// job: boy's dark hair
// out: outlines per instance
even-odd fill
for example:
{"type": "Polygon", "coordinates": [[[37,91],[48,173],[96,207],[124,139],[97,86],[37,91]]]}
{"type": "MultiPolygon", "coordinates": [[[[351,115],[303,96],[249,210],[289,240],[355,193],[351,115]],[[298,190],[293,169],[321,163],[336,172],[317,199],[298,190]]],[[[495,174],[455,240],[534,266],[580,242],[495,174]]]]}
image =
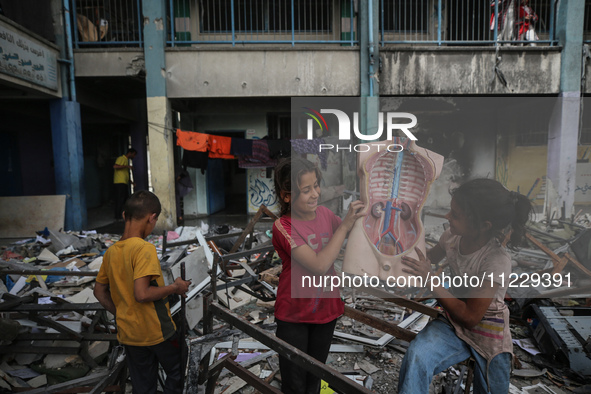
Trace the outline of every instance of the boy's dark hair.
{"type": "Polygon", "coordinates": [[[161,211],[161,205],[157,196],[149,191],[142,190],[136,192],[129,197],[124,206],[125,220],[130,221],[134,219],[138,220],[155,213],[159,215],[161,211]]]}
{"type": "Polygon", "coordinates": [[[298,185],[301,175],[311,172],[315,172],[319,184],[323,176],[322,175],[318,167],[309,161],[296,156],[290,158],[282,159],[275,168],[274,179],[275,192],[279,199],[280,209],[280,216],[284,215],[290,212],[291,204],[284,201],[282,193],[291,195],[291,201],[294,201],[299,196],[300,192],[298,185]]]}
{"type": "Polygon", "coordinates": [[[528,198],[516,192],[510,191],[497,181],[492,179],[474,179],[463,184],[450,192],[460,208],[468,217],[474,229],[479,229],[483,222],[488,221],[492,224],[491,234],[499,239],[503,237],[502,231],[510,224],[512,229],[509,246],[518,247],[522,241],[526,230],[525,225],[529,218],[532,211],[532,205],[528,198]]]}
{"type": "Polygon", "coordinates": [[[130,148],[129,150],[128,148],[127,154],[137,154],[137,152],[134,148],[130,148]]]}

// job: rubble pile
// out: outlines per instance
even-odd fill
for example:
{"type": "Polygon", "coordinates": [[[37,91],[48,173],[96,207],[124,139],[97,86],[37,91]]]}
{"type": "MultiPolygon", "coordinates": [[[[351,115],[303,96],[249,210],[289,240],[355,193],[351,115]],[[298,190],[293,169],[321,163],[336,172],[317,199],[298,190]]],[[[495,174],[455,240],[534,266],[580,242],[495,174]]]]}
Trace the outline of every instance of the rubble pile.
{"type": "Polygon", "coordinates": [[[0,255],[0,295],[3,301],[0,305],[2,327],[10,327],[8,335],[2,335],[0,368],[2,376],[0,383],[2,389],[10,391],[20,388],[38,388],[42,391],[44,387],[90,376],[87,382],[81,381],[81,385],[90,384],[97,381],[95,375],[107,374],[106,360],[116,340],[115,327],[93,295],[93,282],[102,262],[102,256],[108,247],[118,240],[119,236],[107,234],[98,234],[94,231],[65,233],[45,229],[33,238],[18,241],[2,248],[0,255]]]}
{"type": "MultiPolygon", "coordinates": [[[[8,244],[0,248],[0,390],[38,389],[42,391],[46,388],[74,381],[74,387],[95,386],[98,377],[108,376],[117,364],[117,354],[121,352],[117,345],[116,330],[112,315],[104,310],[93,295],[94,280],[102,263],[103,256],[107,248],[119,240],[120,235],[98,234],[94,231],[82,232],[61,232],[45,229],[33,237],[8,244]]],[[[200,227],[181,227],[166,233],[166,241],[162,236],[150,235],[146,240],[156,246],[161,261],[166,282],[171,284],[178,275],[180,260],[188,261],[188,277],[193,279],[193,288],[202,285],[200,291],[206,287],[201,283],[206,278],[209,285],[209,267],[195,234],[204,232],[206,236],[222,236],[218,233],[227,233],[232,236],[224,238],[220,244],[227,246],[237,239],[241,229],[222,226],[209,230],[205,224],[200,227]],[[186,246],[171,247],[162,254],[162,247],[173,242],[186,241],[186,246]]],[[[187,319],[191,328],[196,327],[201,317],[201,306],[194,300],[187,305],[187,319]]],[[[260,241],[253,236],[246,236],[245,242],[254,248],[260,241]]],[[[267,234],[256,234],[264,243],[269,241],[267,234]]]]}
{"type": "MultiPolygon", "coordinates": [[[[105,250],[118,240],[120,236],[93,232],[67,233],[45,230],[34,237],[11,244],[0,249],[0,340],[0,390],[42,392],[52,389],[94,388],[108,387],[124,391],[127,379],[124,367],[124,356],[116,340],[116,328],[112,316],[103,309],[91,293],[105,250]]],[[[205,384],[216,393],[255,393],[258,386],[236,367],[240,368],[271,387],[280,388],[279,353],[272,342],[275,330],[274,301],[282,263],[272,248],[269,230],[255,231],[253,221],[245,230],[223,226],[210,229],[206,227],[181,227],[162,236],[151,235],[147,240],[156,246],[167,284],[180,275],[182,263],[186,268],[186,278],[192,281],[183,311],[178,299],[171,302],[171,312],[176,321],[186,318],[190,356],[187,371],[186,392],[195,392],[196,384],[205,384]],[[236,318],[215,313],[216,305],[221,305],[236,318]]],[[[591,276],[590,233],[586,226],[575,222],[550,226],[535,222],[528,231],[528,245],[511,252],[515,286],[510,286],[506,299],[511,311],[511,330],[515,346],[510,393],[558,393],[591,391],[591,276]]],[[[425,298],[401,305],[386,297],[357,289],[344,289],[342,295],[346,305],[345,315],[339,318],[326,365],[358,386],[362,392],[391,393],[397,390],[400,365],[410,341],[438,312],[436,300],[425,298]],[[398,335],[387,327],[395,327],[405,335],[398,335]]],[[[468,362],[451,367],[434,378],[430,392],[462,392],[471,367],[468,362]]],[[[439,225],[426,235],[428,243],[434,244],[442,232],[439,225]]],[[[328,394],[336,391],[324,380],[321,393],[328,394]]],[[[403,295],[412,298],[426,293],[421,289],[403,295]]],[[[449,269],[442,263],[441,270],[449,269]]]]}

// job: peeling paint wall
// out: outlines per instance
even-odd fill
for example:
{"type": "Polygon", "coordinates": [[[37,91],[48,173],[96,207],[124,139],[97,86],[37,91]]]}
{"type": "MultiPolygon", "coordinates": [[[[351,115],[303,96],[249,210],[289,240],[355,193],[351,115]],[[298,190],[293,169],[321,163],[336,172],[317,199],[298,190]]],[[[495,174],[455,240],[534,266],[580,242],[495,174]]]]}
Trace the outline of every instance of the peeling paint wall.
{"type": "MultiPolygon", "coordinates": [[[[166,78],[168,98],[291,96],[359,96],[359,53],[357,48],[319,47],[312,50],[274,48],[260,49],[167,48],[166,53],[166,78]]],[[[507,87],[503,86],[493,70],[496,64],[494,48],[415,47],[407,48],[385,46],[379,50],[383,70],[380,76],[380,94],[384,96],[393,95],[488,94],[558,94],[560,82],[560,47],[502,47],[499,53],[501,60],[497,67],[507,81],[507,87]]],[[[138,53],[133,51],[99,52],[95,50],[76,52],[77,76],[125,76],[127,68],[138,53]]],[[[587,79],[586,91],[591,91],[591,82],[587,79]]]]}
{"type": "Polygon", "coordinates": [[[380,77],[380,95],[387,95],[494,94],[555,94],[559,93],[560,77],[560,50],[554,47],[502,47],[498,54],[501,59],[500,63],[495,62],[495,48],[401,48],[387,48],[380,48],[380,56],[383,63],[383,71],[380,77]],[[502,85],[494,70],[496,64],[507,82],[507,87],[502,85]]]}

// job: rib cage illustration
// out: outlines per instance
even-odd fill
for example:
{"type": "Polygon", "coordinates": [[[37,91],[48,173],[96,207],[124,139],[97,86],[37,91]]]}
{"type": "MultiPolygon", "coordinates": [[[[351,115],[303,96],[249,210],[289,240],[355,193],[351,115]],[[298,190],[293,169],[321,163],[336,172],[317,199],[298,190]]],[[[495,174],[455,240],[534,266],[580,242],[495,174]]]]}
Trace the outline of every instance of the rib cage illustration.
{"type": "Polygon", "coordinates": [[[443,163],[443,157],[416,145],[414,141],[396,137],[391,141],[369,142],[370,150],[359,155],[358,172],[360,177],[361,199],[365,204],[365,215],[357,220],[349,236],[343,263],[343,272],[359,275],[374,275],[385,281],[388,276],[409,276],[402,269],[401,258],[404,254],[417,259],[416,247],[425,253],[424,231],[420,216],[420,212],[425,201],[431,184],[440,173],[443,163]],[[386,149],[387,144],[397,144],[403,147],[399,152],[391,152],[386,149]]]}
{"type": "MultiPolygon", "coordinates": [[[[413,247],[417,240],[421,224],[418,220],[418,211],[425,197],[427,186],[425,178],[432,174],[425,174],[424,163],[419,162],[414,153],[406,149],[399,152],[382,152],[375,155],[365,162],[364,169],[368,175],[367,180],[369,203],[370,209],[364,219],[363,228],[369,239],[379,252],[388,255],[398,255],[413,247]]],[[[431,169],[429,164],[427,172],[431,169]]]]}

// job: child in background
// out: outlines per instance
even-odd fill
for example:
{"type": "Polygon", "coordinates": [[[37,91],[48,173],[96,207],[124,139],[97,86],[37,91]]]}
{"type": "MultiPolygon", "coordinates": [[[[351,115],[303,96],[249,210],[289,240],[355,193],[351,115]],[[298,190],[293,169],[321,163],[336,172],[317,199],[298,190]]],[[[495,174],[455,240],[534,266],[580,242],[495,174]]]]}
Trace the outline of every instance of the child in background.
{"type": "Polygon", "coordinates": [[[403,262],[407,267],[404,271],[423,278],[432,277],[431,263],[436,263],[446,257],[451,271],[451,277],[462,276],[486,278],[480,287],[445,288],[441,286],[432,288],[434,295],[445,310],[445,315],[430,322],[414,339],[406,353],[401,366],[398,389],[400,393],[428,393],[432,376],[472,356],[475,360],[474,393],[508,393],[513,345],[509,325],[509,312],[504,300],[511,268],[511,258],[499,241],[502,237],[502,231],[510,225],[512,230],[509,245],[518,247],[525,233],[525,226],[532,209],[530,201],[523,195],[508,190],[497,181],[490,179],[476,179],[463,184],[452,192],[451,210],[446,216],[450,226],[441,237],[438,244],[427,252],[427,259],[418,249],[419,260],[403,256],[403,262]]]}
{"type": "Polygon", "coordinates": [[[162,365],[167,375],[163,393],[182,393],[180,342],[170,313],[168,296],[175,293],[184,297],[191,282],[177,278],[173,284],[165,286],[155,246],[143,240],[153,231],[161,210],[160,202],[153,193],[146,191],[138,191],[127,200],[123,214],[125,219],[125,228],[122,238],[107,250],[96,280],[94,294],[103,307],[116,316],[118,341],[125,346],[128,367],[132,382],[133,392],[139,394],[156,393],[157,386],[158,364],[162,365]]]}
{"type": "MultiPolygon", "coordinates": [[[[361,201],[352,202],[348,212],[343,221],[327,208],[319,206],[321,173],[318,168],[309,161],[296,157],[282,161],[275,169],[274,181],[281,208],[281,216],[273,225],[273,244],[283,263],[283,269],[280,276],[275,307],[275,317],[277,324],[276,336],[308,354],[321,362],[325,362],[328,355],[337,318],[344,313],[344,305],[340,297],[339,288],[327,291],[323,288],[306,288],[302,283],[302,276],[335,275],[334,262],[347,235],[357,218],[363,216],[360,212],[364,206],[361,201]]],[[[282,392],[287,393],[318,393],[320,389],[320,379],[300,368],[283,357],[280,357],[280,370],[282,381],[282,392]]]]}

